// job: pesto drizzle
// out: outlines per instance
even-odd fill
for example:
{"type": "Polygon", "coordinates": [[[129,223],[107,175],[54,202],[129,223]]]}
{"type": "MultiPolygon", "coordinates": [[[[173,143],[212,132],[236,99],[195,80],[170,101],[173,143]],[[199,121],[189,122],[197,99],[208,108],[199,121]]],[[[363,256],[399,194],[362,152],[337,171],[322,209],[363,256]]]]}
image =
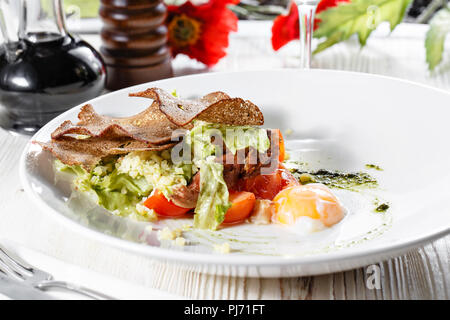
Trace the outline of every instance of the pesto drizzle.
{"type": "Polygon", "coordinates": [[[369,169],[374,169],[378,171],[383,171],[383,170],[380,166],[373,164],[366,164],[365,167],[369,169]]]}
{"type": "Polygon", "coordinates": [[[302,184],[315,183],[321,183],[331,188],[345,189],[347,190],[356,191],[355,188],[362,187],[374,188],[378,186],[377,180],[370,175],[364,172],[348,173],[344,173],[336,171],[330,171],[322,169],[314,172],[309,172],[298,169],[291,169],[293,174],[302,184]]]}
{"type": "Polygon", "coordinates": [[[387,211],[389,208],[390,207],[389,204],[385,203],[384,203],[382,204],[381,204],[375,208],[375,211],[378,212],[382,213],[387,211]]]}

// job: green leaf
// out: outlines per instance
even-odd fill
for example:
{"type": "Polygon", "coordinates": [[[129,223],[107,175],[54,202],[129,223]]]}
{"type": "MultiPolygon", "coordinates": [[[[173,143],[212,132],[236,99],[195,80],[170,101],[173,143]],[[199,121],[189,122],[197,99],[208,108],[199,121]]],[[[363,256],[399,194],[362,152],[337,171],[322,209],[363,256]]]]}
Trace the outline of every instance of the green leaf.
{"type": "Polygon", "coordinates": [[[438,11],[435,15],[430,22],[430,27],[426,35],[425,45],[426,51],[426,60],[428,64],[429,70],[433,70],[442,60],[443,53],[444,49],[444,42],[447,35],[450,31],[450,7],[447,6],[438,11]]]}
{"type": "Polygon", "coordinates": [[[364,46],[372,31],[376,29],[380,23],[386,21],[390,23],[391,32],[402,21],[407,7],[412,0],[354,0],[349,3],[341,3],[337,6],[326,10],[318,14],[317,18],[321,20],[319,26],[314,33],[314,38],[327,38],[320,43],[314,52],[315,54],[339,42],[346,40],[353,34],[357,34],[361,46],[364,46]]]}
{"type": "Polygon", "coordinates": [[[206,160],[202,160],[200,166],[200,192],[195,210],[194,221],[194,228],[216,230],[218,226],[222,223],[225,217],[225,214],[231,205],[229,202],[229,194],[227,186],[223,178],[223,165],[214,161],[213,159],[209,158],[206,160]]]}

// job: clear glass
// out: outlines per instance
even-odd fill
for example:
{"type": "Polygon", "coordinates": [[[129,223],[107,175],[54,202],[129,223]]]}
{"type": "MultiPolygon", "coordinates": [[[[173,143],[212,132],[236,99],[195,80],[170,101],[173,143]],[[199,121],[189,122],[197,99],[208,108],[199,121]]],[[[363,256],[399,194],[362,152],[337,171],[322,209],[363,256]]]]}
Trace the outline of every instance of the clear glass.
{"type": "Polygon", "coordinates": [[[64,13],[61,0],[20,0],[22,3],[22,16],[19,34],[20,39],[26,39],[32,42],[43,41],[41,40],[50,41],[56,38],[67,36],[67,32],[65,28],[64,13]],[[46,36],[42,38],[43,34],[46,36]]]}
{"type": "Polygon", "coordinates": [[[16,43],[21,40],[27,40],[31,42],[50,41],[66,36],[67,32],[65,28],[64,14],[61,0],[0,0],[0,27],[4,42],[8,44],[16,43]]]}
{"type": "Polygon", "coordinates": [[[18,0],[0,0],[0,27],[2,39],[4,43],[10,44],[19,41],[18,35],[21,7],[21,2],[18,0]]]}
{"type": "Polygon", "coordinates": [[[296,4],[298,8],[299,16],[300,38],[300,68],[305,69],[309,69],[311,66],[311,46],[313,34],[314,26],[314,22],[315,12],[319,1],[317,0],[308,1],[296,0],[296,4]]]}

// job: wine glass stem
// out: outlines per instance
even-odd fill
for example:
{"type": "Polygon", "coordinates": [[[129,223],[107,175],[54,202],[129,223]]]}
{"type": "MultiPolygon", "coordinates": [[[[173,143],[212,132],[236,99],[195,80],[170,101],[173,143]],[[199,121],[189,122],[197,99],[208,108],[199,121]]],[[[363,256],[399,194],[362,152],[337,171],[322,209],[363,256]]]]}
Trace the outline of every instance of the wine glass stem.
{"type": "Polygon", "coordinates": [[[300,33],[300,68],[305,69],[309,69],[311,66],[311,43],[313,34],[314,22],[314,17],[317,5],[317,3],[302,3],[298,5],[300,33]]]}

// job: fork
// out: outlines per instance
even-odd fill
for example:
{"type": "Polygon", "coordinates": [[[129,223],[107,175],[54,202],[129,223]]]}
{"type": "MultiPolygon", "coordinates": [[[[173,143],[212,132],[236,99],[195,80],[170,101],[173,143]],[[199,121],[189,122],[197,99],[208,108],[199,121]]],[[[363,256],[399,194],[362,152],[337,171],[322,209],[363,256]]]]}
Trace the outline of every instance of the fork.
{"type": "Polygon", "coordinates": [[[0,245],[0,274],[3,274],[9,277],[23,282],[43,291],[57,288],[77,293],[96,300],[110,300],[114,298],[98,292],[91,289],[63,281],[56,281],[51,274],[28,264],[22,260],[20,262],[18,258],[13,258],[13,255],[7,249],[0,245]]]}

